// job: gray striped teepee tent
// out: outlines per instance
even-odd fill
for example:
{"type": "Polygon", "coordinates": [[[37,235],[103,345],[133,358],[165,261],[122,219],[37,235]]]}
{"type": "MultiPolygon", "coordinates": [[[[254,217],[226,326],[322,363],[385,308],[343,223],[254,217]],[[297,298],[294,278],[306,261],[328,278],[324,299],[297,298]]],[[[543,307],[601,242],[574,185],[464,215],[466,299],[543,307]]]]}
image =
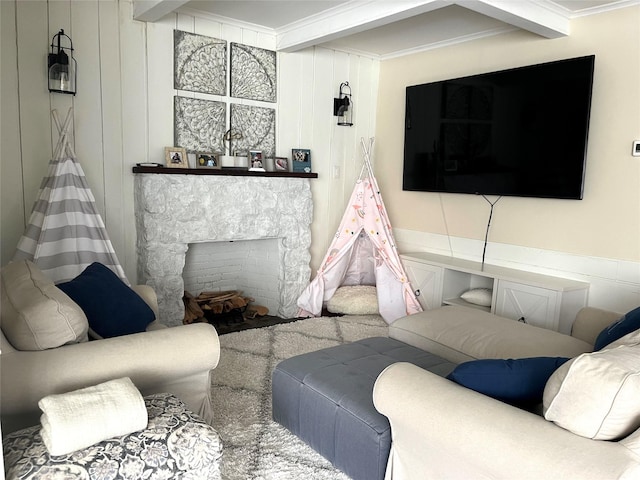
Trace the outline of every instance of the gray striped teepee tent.
{"type": "Polygon", "coordinates": [[[53,281],[57,283],[73,279],[89,265],[94,262],[102,263],[116,273],[125,283],[129,283],[118,260],[101,217],[97,210],[94,197],[88,185],[82,168],[77,159],[69,138],[69,129],[72,117],[71,107],[62,125],[55,109],[51,114],[60,135],[47,175],[43,180],[26,229],[19,242],[12,261],[31,260],[53,281]]]}

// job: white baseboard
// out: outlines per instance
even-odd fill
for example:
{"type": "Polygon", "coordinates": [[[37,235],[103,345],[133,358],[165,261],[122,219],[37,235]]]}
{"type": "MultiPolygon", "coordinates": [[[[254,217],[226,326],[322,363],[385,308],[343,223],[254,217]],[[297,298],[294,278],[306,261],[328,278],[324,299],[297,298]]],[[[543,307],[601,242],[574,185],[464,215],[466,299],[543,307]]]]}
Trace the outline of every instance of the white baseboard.
{"type": "MultiPolygon", "coordinates": [[[[640,263],[621,260],[584,256],[560,252],[513,245],[489,242],[486,249],[485,263],[589,282],[590,286],[588,305],[624,313],[640,305],[640,263]]],[[[393,229],[399,253],[425,252],[456,257],[479,262],[482,260],[484,241],[402,229],[393,229]]]]}

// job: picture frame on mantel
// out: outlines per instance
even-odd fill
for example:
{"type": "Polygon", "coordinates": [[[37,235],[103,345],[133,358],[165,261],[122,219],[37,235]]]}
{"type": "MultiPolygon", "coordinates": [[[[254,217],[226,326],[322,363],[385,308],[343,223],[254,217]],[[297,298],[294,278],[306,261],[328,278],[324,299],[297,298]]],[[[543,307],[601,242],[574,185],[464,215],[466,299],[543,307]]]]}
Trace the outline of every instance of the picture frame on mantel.
{"type": "Polygon", "coordinates": [[[277,171],[284,172],[288,172],[289,170],[288,162],[288,158],[284,157],[274,157],[274,170],[277,171]]]}
{"type": "Polygon", "coordinates": [[[196,168],[213,169],[221,169],[221,163],[219,159],[219,154],[207,152],[196,152],[196,168]]]}
{"type": "Polygon", "coordinates": [[[263,152],[260,150],[249,150],[249,171],[265,171],[264,164],[263,152]]]}
{"type": "Polygon", "coordinates": [[[165,147],[165,166],[168,168],[189,168],[188,160],[186,150],[185,148],[177,147],[165,147]]]}
{"type": "Polygon", "coordinates": [[[311,154],[309,149],[301,149],[293,148],[292,151],[292,172],[298,172],[311,173],[311,154]]]}

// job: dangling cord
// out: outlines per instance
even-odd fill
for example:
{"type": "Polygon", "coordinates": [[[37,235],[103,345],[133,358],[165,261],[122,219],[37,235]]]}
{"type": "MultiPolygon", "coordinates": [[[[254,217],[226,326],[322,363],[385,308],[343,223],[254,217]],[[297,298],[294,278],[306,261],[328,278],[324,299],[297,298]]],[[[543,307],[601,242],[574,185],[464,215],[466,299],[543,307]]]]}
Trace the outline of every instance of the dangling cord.
{"type": "Polygon", "coordinates": [[[493,203],[484,195],[481,196],[490,204],[490,213],[488,221],[487,226],[484,243],[482,258],[482,270],[484,267],[485,257],[488,240],[489,231],[494,208],[495,204],[503,197],[499,196],[493,203]]]}

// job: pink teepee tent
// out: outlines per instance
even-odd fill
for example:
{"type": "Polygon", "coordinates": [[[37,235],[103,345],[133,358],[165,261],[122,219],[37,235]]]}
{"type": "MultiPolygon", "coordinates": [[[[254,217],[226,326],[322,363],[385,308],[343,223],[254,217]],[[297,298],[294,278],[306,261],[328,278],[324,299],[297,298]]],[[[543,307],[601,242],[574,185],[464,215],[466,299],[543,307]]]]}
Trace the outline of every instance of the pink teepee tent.
{"type": "Polygon", "coordinates": [[[301,316],[317,316],[321,314],[323,303],[331,298],[337,289],[344,285],[375,285],[380,313],[387,323],[391,323],[400,317],[423,311],[411,288],[397,251],[391,227],[370,161],[370,154],[374,139],[369,140],[369,145],[362,139],[364,163],[360,176],[356,184],[336,235],[325,256],[317,275],[302,293],[297,302],[301,316]]]}

